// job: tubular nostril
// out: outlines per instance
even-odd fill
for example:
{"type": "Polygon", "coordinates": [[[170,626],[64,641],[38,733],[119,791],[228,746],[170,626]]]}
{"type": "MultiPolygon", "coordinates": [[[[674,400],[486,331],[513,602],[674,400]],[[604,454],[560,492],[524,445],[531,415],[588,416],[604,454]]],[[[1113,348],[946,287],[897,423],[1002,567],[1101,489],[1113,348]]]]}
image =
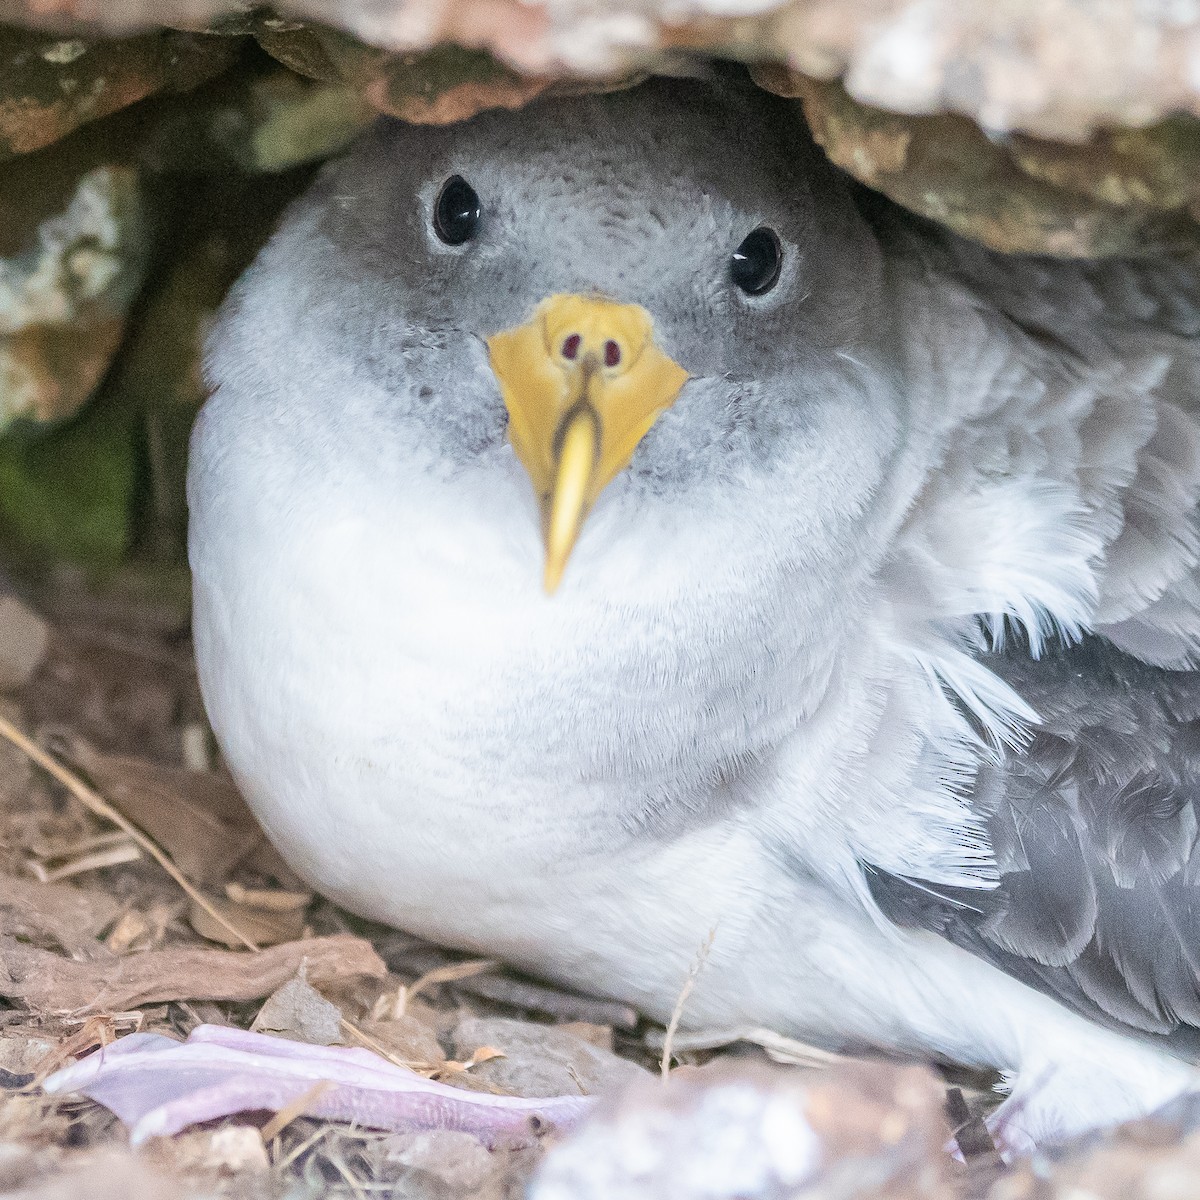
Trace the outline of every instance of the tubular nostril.
{"type": "Polygon", "coordinates": [[[563,357],[569,360],[573,360],[577,357],[581,342],[581,335],[576,333],[570,335],[564,340],[561,350],[563,357]]]}
{"type": "Polygon", "coordinates": [[[604,360],[607,367],[612,368],[618,365],[621,360],[621,351],[619,345],[614,341],[610,339],[605,342],[604,351],[604,360]]]}

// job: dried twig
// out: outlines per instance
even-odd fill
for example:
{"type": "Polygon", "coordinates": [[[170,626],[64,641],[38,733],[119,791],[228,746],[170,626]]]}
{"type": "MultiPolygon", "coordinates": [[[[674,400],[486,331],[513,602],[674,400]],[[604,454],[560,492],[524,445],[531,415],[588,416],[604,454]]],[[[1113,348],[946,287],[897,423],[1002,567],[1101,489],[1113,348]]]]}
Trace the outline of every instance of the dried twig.
{"type": "Polygon", "coordinates": [[[481,975],[458,982],[459,990],[488,999],[565,1021],[578,1021],[630,1030],[636,1027],[639,1013],[632,1006],[605,999],[581,996],[506,975],[481,975]]]}
{"type": "Polygon", "coordinates": [[[0,995],[23,1000],[26,1006],[44,1013],[126,1010],[152,1003],[192,1000],[248,1001],[266,997],[305,968],[314,986],[350,978],[382,979],[387,969],[368,942],[350,935],[334,935],[291,942],[258,950],[254,954],[190,945],[77,962],[0,933],[0,995]]]}
{"type": "MultiPolygon", "coordinates": [[[[828,1067],[851,1060],[844,1056],[778,1033],[767,1028],[748,1026],[702,1029],[674,1035],[672,1046],[677,1051],[689,1051],[725,1048],[740,1042],[759,1046],[775,1062],[815,1069],[828,1067]]],[[[643,1040],[648,1048],[660,1052],[665,1041],[665,1034],[657,1030],[648,1030],[643,1040]]]]}
{"type": "Polygon", "coordinates": [[[357,1180],[339,1155],[331,1152],[327,1155],[327,1160],[338,1172],[358,1200],[366,1200],[366,1193],[361,1185],[361,1181],[357,1180]]]}
{"type": "Polygon", "coordinates": [[[687,1001],[694,987],[696,980],[706,963],[712,948],[717,930],[715,925],[700,948],[688,974],[672,1012],[665,1035],[660,1066],[661,1077],[665,1081],[669,1075],[674,1039],[687,1001]]]}
{"type": "Polygon", "coordinates": [[[104,850],[99,850],[68,861],[53,870],[48,870],[38,862],[27,863],[28,870],[42,883],[55,883],[74,876],[100,869],[135,861],[141,858],[141,849],[122,834],[122,841],[104,850]]]}
{"type": "Polygon", "coordinates": [[[0,734],[61,784],[92,813],[116,825],[160,865],[194,902],[249,950],[256,951],[260,948],[221,914],[185,877],[161,848],[81,779],[0,714],[0,734]]]}
{"type": "Polygon", "coordinates": [[[277,1170],[282,1171],[305,1152],[310,1149],[319,1141],[325,1137],[336,1127],[331,1122],[321,1125],[311,1134],[296,1145],[283,1158],[278,1158],[275,1164],[277,1170]]]}
{"type": "Polygon", "coordinates": [[[438,967],[424,973],[410,986],[403,989],[402,995],[398,997],[397,1009],[401,1014],[410,1000],[429,987],[439,984],[454,982],[497,969],[499,964],[495,960],[479,959],[453,963],[438,967]]]}
{"type": "Polygon", "coordinates": [[[417,1070],[418,1065],[394,1055],[383,1044],[360,1028],[344,1016],[339,1019],[339,1028],[363,1046],[386,1059],[396,1065],[413,1070],[417,1070]]]}
{"type": "Polygon", "coordinates": [[[320,1080],[296,1099],[277,1111],[273,1117],[261,1128],[260,1135],[264,1143],[270,1142],[297,1118],[306,1115],[313,1104],[336,1085],[330,1080],[320,1080]]]}
{"type": "Polygon", "coordinates": [[[103,1047],[112,1043],[115,1038],[115,1022],[112,1016],[105,1014],[98,1014],[87,1017],[79,1030],[60,1042],[34,1065],[33,1078],[26,1090],[39,1089],[44,1080],[66,1061],[97,1045],[103,1047]]]}

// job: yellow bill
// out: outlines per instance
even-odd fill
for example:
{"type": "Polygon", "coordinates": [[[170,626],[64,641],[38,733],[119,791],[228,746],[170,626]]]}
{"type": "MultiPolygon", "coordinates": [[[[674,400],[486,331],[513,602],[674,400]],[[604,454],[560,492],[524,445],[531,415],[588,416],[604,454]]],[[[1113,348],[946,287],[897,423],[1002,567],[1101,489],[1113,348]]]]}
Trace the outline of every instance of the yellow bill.
{"type": "Polygon", "coordinates": [[[527,323],[488,338],[489,356],[509,414],[509,434],[514,450],[529,474],[540,503],[545,551],[544,587],[551,593],[558,586],[583,522],[601,491],[628,464],[636,448],[659,415],[674,402],[689,374],[654,344],[652,318],[642,306],[577,295],[555,295],[543,301],[527,323]]]}

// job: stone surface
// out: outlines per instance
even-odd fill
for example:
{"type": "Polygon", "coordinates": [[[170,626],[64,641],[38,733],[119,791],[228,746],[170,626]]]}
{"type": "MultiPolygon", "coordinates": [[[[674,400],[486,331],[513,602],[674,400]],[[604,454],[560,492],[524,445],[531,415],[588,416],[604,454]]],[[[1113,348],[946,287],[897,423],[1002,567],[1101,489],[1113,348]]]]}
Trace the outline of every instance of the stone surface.
{"type": "Polygon", "coordinates": [[[415,122],[441,124],[463,119],[485,108],[518,108],[548,87],[549,79],[520,75],[485,52],[449,45],[439,46],[422,53],[393,53],[370,47],[335,30],[313,26],[276,27],[265,21],[254,33],[262,47],[298,73],[326,82],[346,85],[369,102],[375,110],[415,122]]]}
{"type": "Polygon", "coordinates": [[[387,1054],[417,1069],[425,1070],[434,1069],[445,1061],[445,1055],[430,1019],[421,1019],[426,1015],[417,1004],[413,1010],[385,1019],[365,1019],[357,1022],[356,1027],[387,1054]]]}
{"type": "Polygon", "coordinates": [[[434,1130],[420,1133],[395,1135],[381,1143],[380,1151],[395,1181],[391,1195],[409,1200],[449,1200],[460,1197],[469,1197],[473,1200],[510,1200],[515,1192],[508,1155],[489,1152],[473,1135],[446,1130],[434,1130]]]}
{"type": "MultiPolygon", "coordinates": [[[[8,1080],[7,1086],[20,1086],[13,1082],[12,1076],[19,1078],[33,1075],[41,1063],[45,1062],[57,1047],[57,1042],[51,1039],[22,1035],[0,1036],[0,1072],[7,1072],[8,1080]]],[[[0,1074],[0,1082],[5,1078],[0,1074]]]]}
{"type": "MultiPolygon", "coordinates": [[[[863,103],[905,113],[958,112],[993,130],[1020,130],[1048,138],[1079,140],[1104,125],[1142,126],[1180,112],[1200,113],[1200,77],[1193,65],[1200,48],[1200,9],[1190,3],[1146,4],[1136,0],[916,0],[544,0],[538,5],[506,0],[280,0],[278,33],[291,20],[329,25],[379,48],[411,53],[448,42],[489,51],[527,76],[609,76],[662,61],[674,51],[699,49],[759,61],[782,61],[816,78],[844,77],[850,94],[863,103]]],[[[243,0],[0,0],[0,20],[75,29],[85,22],[116,33],[161,26],[241,32],[255,28],[243,0]]]]}
{"type": "Polygon", "coordinates": [[[655,1078],[629,1090],[548,1155],[529,1190],[530,1200],[778,1200],[787,1197],[945,1200],[958,1196],[955,1167],[945,1149],[949,1131],[943,1111],[944,1088],[932,1070],[861,1064],[814,1072],[724,1062],[697,1071],[677,1070],[664,1086],[655,1078]]]}
{"type": "Polygon", "coordinates": [[[68,1155],[59,1152],[39,1153],[34,1149],[14,1143],[0,1143],[0,1193],[14,1200],[77,1200],[85,1195],[90,1200],[181,1200],[185,1197],[201,1200],[215,1194],[191,1188],[181,1189],[177,1181],[151,1169],[127,1150],[108,1149],[68,1155]]]}
{"type": "Polygon", "coordinates": [[[278,1034],[297,1040],[323,1046],[342,1044],[341,1010],[315,990],[301,975],[284,984],[269,996],[257,1014],[251,1027],[252,1031],[278,1034]]]}
{"type": "MultiPolygon", "coordinates": [[[[1114,1131],[1093,1135],[1049,1155],[1018,1161],[1011,1172],[997,1180],[987,1192],[987,1200],[1185,1200],[1195,1197],[1200,1173],[1200,1134],[1196,1128],[1195,1111],[1182,1123],[1158,1116],[1127,1124],[1114,1131]]],[[[1180,1103],[1194,1109],[1194,1097],[1180,1103]]]]}
{"type": "Polygon", "coordinates": [[[799,98],[814,135],[835,162],[863,182],[916,212],[1002,251],[1091,257],[1141,252],[1149,247],[1200,245],[1200,231],[1192,217],[1200,191],[1200,122],[1182,118],[1142,131],[1106,132],[1084,147],[1061,145],[1027,137],[992,140],[974,123],[953,114],[923,117],[890,113],[856,103],[842,87],[769,66],[754,69],[755,79],[774,92],[799,98]]]}
{"type": "Polygon", "coordinates": [[[83,124],[119,110],[158,91],[185,91],[225,69],[233,60],[237,48],[229,39],[164,31],[121,41],[98,41],[80,37],[57,37],[10,28],[0,28],[0,160],[50,145],[83,124]]]}
{"type": "Polygon", "coordinates": [[[9,691],[22,686],[31,679],[44,659],[49,641],[50,627],[40,616],[13,595],[0,595],[0,692],[9,691]]]}
{"type": "MultiPolygon", "coordinates": [[[[759,63],[755,76],[768,88],[801,97],[830,155],[852,173],[910,207],[1001,250],[1077,255],[1131,253],[1152,246],[1197,243],[1194,215],[1200,192],[1200,119],[1200,83],[1179,65],[1200,49],[1200,10],[1167,14],[1126,0],[1107,0],[1085,18],[1067,0],[951,3],[947,0],[635,0],[548,0],[536,7],[517,0],[284,0],[277,15],[249,14],[240,0],[57,0],[0,0],[0,17],[62,27],[62,36],[9,31],[0,41],[19,68],[0,78],[0,153],[6,127],[12,148],[44,144],[76,124],[156,91],[187,87],[215,72],[251,36],[291,72],[243,70],[179,108],[148,137],[148,153],[167,168],[277,171],[336,152],[378,111],[420,122],[456,121],[488,107],[517,107],[549,89],[617,86],[643,69],[676,69],[679,50],[725,53],[759,63]],[[77,36],[95,26],[124,31],[158,24],[220,31],[222,36],[159,31],[109,43],[77,36]]],[[[42,361],[54,348],[30,344],[22,354],[42,361]]]]}
{"type": "Polygon", "coordinates": [[[459,1023],[452,1038],[455,1058],[467,1062],[481,1047],[492,1047],[504,1055],[480,1063],[471,1070],[472,1077],[508,1093],[530,1097],[577,1094],[591,1095],[611,1092],[647,1078],[647,1071],[565,1028],[512,1019],[468,1017],[459,1023]]]}
{"type": "Polygon", "coordinates": [[[105,148],[74,140],[54,155],[25,156],[6,165],[0,175],[0,432],[18,416],[47,423],[76,413],[108,367],[123,332],[126,315],[144,277],[149,252],[143,192],[137,170],[106,157],[105,148]]]}

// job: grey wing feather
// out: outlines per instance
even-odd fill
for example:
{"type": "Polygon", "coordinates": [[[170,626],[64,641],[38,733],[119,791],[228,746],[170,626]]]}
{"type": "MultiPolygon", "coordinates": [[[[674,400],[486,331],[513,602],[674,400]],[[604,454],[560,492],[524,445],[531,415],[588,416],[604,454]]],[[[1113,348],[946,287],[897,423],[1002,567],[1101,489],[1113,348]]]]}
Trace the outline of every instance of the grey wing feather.
{"type": "Polygon", "coordinates": [[[1200,795],[1200,672],[1171,671],[1148,666],[1097,637],[1033,660],[1019,645],[991,657],[988,664],[1030,702],[1042,719],[1028,743],[981,769],[971,803],[987,821],[1001,875],[995,891],[951,889],[899,877],[865,865],[872,892],[885,913],[899,924],[929,928],[1096,1021],[1195,1045],[1192,1030],[1200,1027],[1200,844],[1197,805],[1200,795]]]}
{"type": "MultiPolygon", "coordinates": [[[[1194,253],[1092,261],[999,255],[875,200],[863,200],[864,210],[897,261],[916,263],[940,284],[959,289],[960,304],[979,306],[994,337],[1014,337],[1013,361],[1034,366],[1029,378],[1015,382],[1002,414],[988,407],[978,452],[996,455],[997,444],[986,437],[1008,424],[1019,443],[1039,447],[1047,456],[1042,475],[1075,492],[1104,548],[1094,561],[1097,597],[1085,625],[1141,659],[1174,669],[1200,666],[1200,257],[1194,253]]],[[[964,426],[960,434],[979,438],[978,429],[964,426]]]]}

